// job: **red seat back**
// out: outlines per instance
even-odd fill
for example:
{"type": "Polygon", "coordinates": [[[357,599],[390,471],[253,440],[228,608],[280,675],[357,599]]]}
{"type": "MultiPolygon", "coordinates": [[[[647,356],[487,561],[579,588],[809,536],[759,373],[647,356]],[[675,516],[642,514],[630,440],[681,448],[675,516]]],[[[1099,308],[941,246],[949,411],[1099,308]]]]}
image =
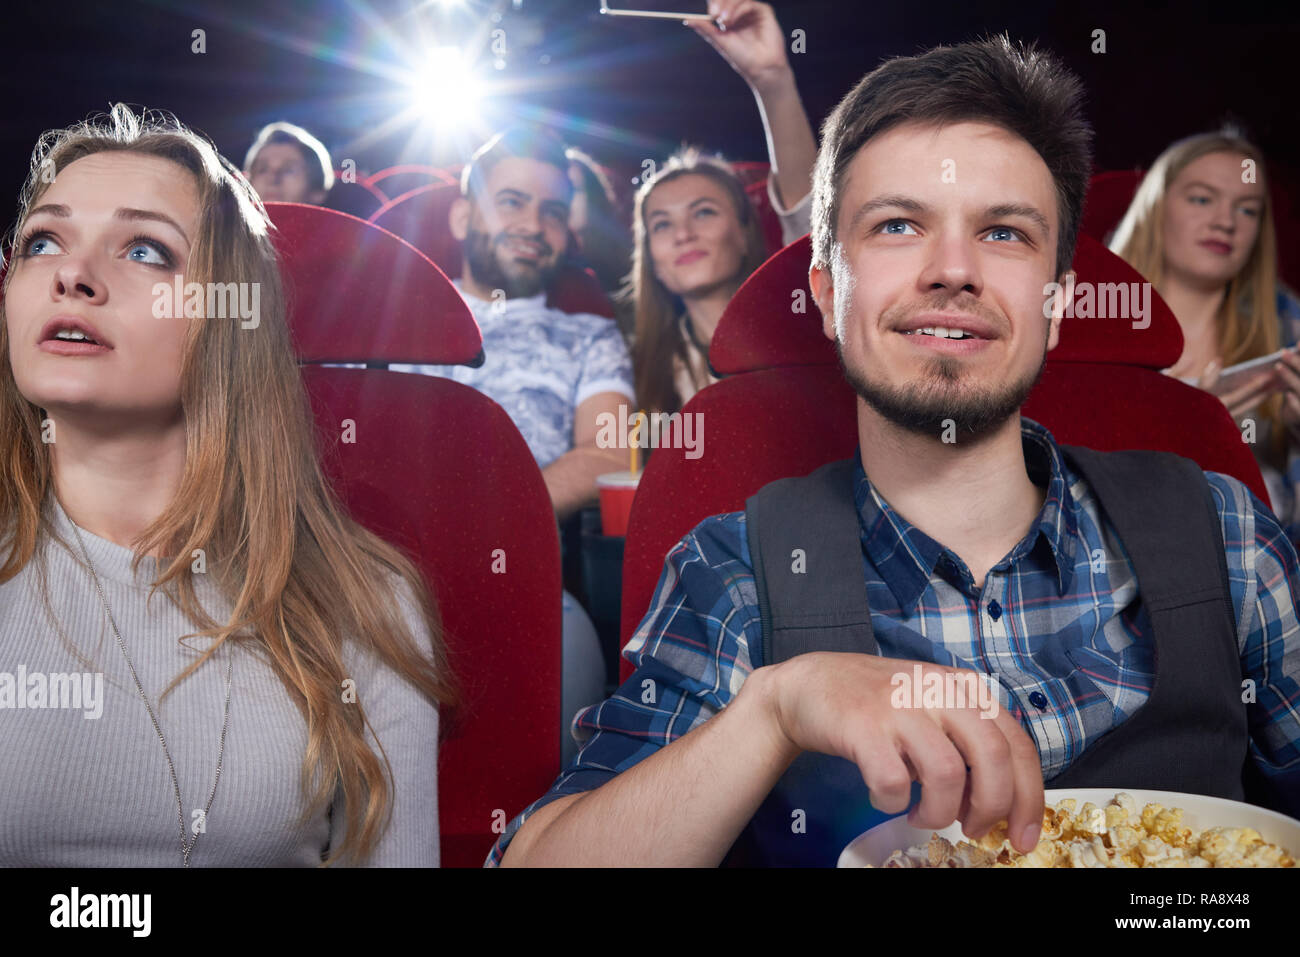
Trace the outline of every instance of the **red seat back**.
{"type": "MultiPolygon", "coordinates": [[[[497,836],[493,825],[518,813],[550,785],[559,766],[561,579],[558,533],[545,483],[524,440],[503,409],[480,393],[449,379],[413,374],[307,365],[303,369],[326,473],[354,518],[413,557],[436,597],[462,705],[443,712],[444,738],[439,747],[439,816],[443,865],[479,867],[497,836]]],[[[424,256],[396,237],[357,219],[315,207],[269,204],[287,279],[295,294],[291,323],[303,359],[460,363],[482,350],[478,327],[453,286],[424,256]]]]}
{"type": "MultiPolygon", "coordinates": [[[[457,184],[435,184],[418,188],[395,198],[372,215],[370,221],[402,237],[430,258],[451,278],[459,277],[463,266],[460,242],[452,235],[448,222],[451,206],[461,193],[457,184]]],[[[614,314],[612,302],[592,273],[574,267],[563,267],[548,292],[548,304],[563,311],[573,313],[590,313],[612,318],[614,314]]]]}
{"type": "Polygon", "coordinates": [[[382,190],[387,196],[392,197],[423,186],[445,183],[456,183],[456,178],[450,172],[430,166],[419,164],[402,164],[383,169],[366,176],[362,182],[369,186],[382,190]]]}
{"type": "MultiPolygon", "coordinates": [[[[650,457],[633,504],[625,550],[622,634],[625,643],[645,615],[667,553],[703,517],[743,509],[746,498],[776,478],[809,473],[827,462],[850,456],[856,446],[856,396],[841,374],[833,343],[823,335],[821,317],[806,288],[810,249],[806,236],[764,263],[733,298],[712,340],[710,357],[714,367],[730,376],[698,393],[682,411],[703,413],[708,435],[703,457],[687,459],[687,449],[661,447],[650,457]],[[798,309],[800,289],[807,298],[798,309]]],[[[1044,375],[1024,407],[1024,414],[1050,429],[1059,442],[1109,450],[1141,448],[1168,450],[1195,460],[1204,468],[1236,476],[1266,501],[1266,490],[1253,456],[1221,401],[1157,371],[1176,362],[1183,346],[1178,322],[1152,291],[1150,326],[1135,330],[1131,318],[1064,320],[1059,348],[1050,353],[1044,375]]],[[[1130,281],[1137,274],[1092,239],[1082,235],[1073,265],[1081,280],[1094,283],[1130,281]]],[[[632,669],[625,660],[621,666],[624,679],[632,669]]]]}
{"type": "Polygon", "coordinates": [[[545,485],[524,440],[504,411],[477,391],[448,379],[414,374],[308,366],[303,369],[329,477],[356,520],[413,556],[433,591],[443,620],[450,663],[464,701],[457,710],[443,713],[444,739],[439,746],[439,815],[442,866],[480,867],[497,835],[492,826],[515,815],[549,787],[559,768],[561,661],[561,572],[558,534],[545,485]],[[356,443],[340,442],[340,422],[355,422],[356,443]]]}
{"type": "Polygon", "coordinates": [[[305,204],[269,203],[265,206],[277,228],[276,245],[281,257],[290,301],[290,328],[300,362],[358,362],[474,364],[482,349],[482,338],[470,309],[450,281],[425,255],[395,234],[346,214],[305,204]]]}
{"type": "Polygon", "coordinates": [[[1080,224],[1080,232],[1100,242],[1105,242],[1107,235],[1116,228],[1127,210],[1145,174],[1140,170],[1125,170],[1100,172],[1092,175],[1089,185],[1083,215],[1080,224]]]}
{"type": "MultiPolygon", "coordinates": [[[[810,237],[805,236],[775,254],[751,275],[732,298],[710,345],[710,362],[719,373],[727,375],[777,366],[838,365],[833,343],[823,335],[820,312],[813,301],[807,275],[812,254],[810,237]]],[[[1102,362],[1161,369],[1174,365],[1182,351],[1181,329],[1169,308],[1152,288],[1150,296],[1151,321],[1148,329],[1132,329],[1132,320],[1125,318],[1068,318],[1062,322],[1059,345],[1049,355],[1050,362],[1102,362]]],[[[1081,283],[1133,286],[1143,284],[1142,276],[1090,236],[1080,234],[1072,267],[1081,283]]]]}

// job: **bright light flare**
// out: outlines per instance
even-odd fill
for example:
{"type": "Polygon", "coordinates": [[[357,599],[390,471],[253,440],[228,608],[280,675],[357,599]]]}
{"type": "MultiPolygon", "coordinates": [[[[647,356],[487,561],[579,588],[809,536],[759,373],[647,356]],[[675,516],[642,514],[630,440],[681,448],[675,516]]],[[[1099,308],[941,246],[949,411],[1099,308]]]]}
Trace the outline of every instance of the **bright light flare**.
{"type": "Polygon", "coordinates": [[[432,49],[416,71],[411,83],[414,106],[425,120],[441,128],[464,126],[477,116],[483,93],[482,85],[458,48],[448,46],[432,49]]]}

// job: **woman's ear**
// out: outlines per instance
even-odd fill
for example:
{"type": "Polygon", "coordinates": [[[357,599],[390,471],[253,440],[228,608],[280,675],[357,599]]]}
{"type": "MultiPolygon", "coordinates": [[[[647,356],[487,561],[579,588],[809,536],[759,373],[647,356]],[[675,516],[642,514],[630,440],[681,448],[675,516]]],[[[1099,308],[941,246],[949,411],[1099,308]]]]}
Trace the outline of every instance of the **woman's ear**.
{"type": "Polygon", "coordinates": [[[472,203],[468,198],[461,196],[456,199],[450,207],[448,224],[452,234],[457,241],[462,242],[467,239],[472,211],[472,203]]]}

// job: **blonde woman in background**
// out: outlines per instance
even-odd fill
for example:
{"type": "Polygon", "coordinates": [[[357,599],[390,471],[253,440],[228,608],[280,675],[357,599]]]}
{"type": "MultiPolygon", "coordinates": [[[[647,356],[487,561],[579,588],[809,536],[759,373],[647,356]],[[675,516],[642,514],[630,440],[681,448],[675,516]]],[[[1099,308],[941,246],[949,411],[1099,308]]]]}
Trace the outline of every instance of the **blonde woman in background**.
{"type": "Polygon", "coordinates": [[[437,865],[439,858],[436,774],[438,707],[452,699],[438,618],[418,572],[407,558],[350,519],[327,485],[317,461],[310,412],[288,336],[285,301],[265,211],[239,174],[204,140],[168,116],[135,113],[120,104],[109,114],[41,138],[23,191],[0,319],[0,670],[25,674],[25,710],[0,710],[0,864],[24,866],[206,866],[437,865]],[[160,317],[155,284],[170,285],[187,282],[255,284],[258,320],[160,317]],[[101,675],[82,679],[94,709],[51,711],[54,675],[101,675]]]}
{"type": "Polygon", "coordinates": [[[1256,420],[1254,451],[1269,489],[1271,504],[1293,542],[1300,542],[1300,505],[1296,493],[1300,478],[1300,363],[1296,348],[1296,333],[1279,317],[1279,304],[1288,301],[1278,285],[1276,244],[1271,203],[1262,152],[1232,130],[1190,136],[1171,145],[1152,163],[1109,246],[1151,282],[1179,320],[1184,339],[1184,353],[1168,373],[1220,396],[1235,420],[1256,420]],[[1276,352],[1284,345],[1289,347],[1282,359],[1268,366],[1246,382],[1227,389],[1217,387],[1218,374],[1227,367],[1276,352]]]}

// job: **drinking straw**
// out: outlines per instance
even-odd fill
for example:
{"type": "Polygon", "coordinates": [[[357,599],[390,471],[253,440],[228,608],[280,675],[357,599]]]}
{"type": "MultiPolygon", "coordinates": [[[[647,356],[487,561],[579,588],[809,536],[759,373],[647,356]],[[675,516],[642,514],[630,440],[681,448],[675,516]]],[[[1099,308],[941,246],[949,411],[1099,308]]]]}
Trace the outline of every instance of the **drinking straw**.
{"type": "MultiPolygon", "coordinates": [[[[631,473],[634,477],[638,472],[639,445],[637,441],[629,441],[631,457],[631,473]]],[[[634,417],[635,424],[634,431],[644,420],[644,410],[639,410],[634,417]]]]}

